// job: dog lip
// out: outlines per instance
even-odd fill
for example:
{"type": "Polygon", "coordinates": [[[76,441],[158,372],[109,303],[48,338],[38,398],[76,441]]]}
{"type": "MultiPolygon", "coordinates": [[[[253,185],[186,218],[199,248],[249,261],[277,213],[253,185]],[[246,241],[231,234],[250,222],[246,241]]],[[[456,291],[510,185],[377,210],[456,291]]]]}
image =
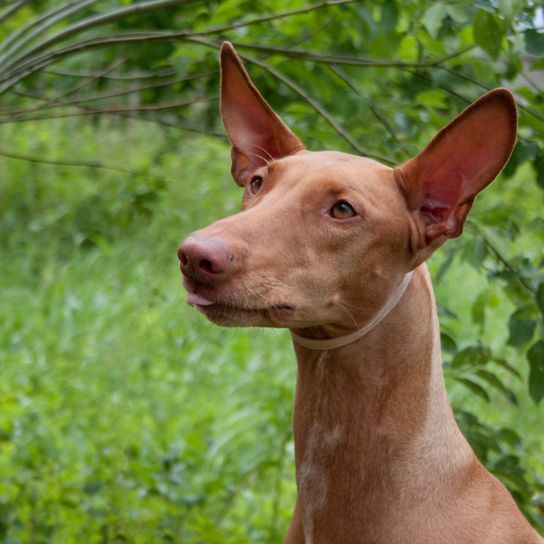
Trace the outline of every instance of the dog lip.
{"type": "Polygon", "coordinates": [[[210,305],[207,305],[210,310],[238,311],[249,312],[267,313],[273,316],[275,314],[279,314],[283,312],[290,312],[294,310],[293,306],[285,304],[273,304],[269,306],[265,307],[236,306],[226,303],[219,301],[217,301],[210,305]]]}
{"type": "Polygon", "coordinates": [[[195,292],[191,292],[187,297],[187,304],[194,306],[209,306],[214,304],[215,302],[195,292]]]}
{"type": "Polygon", "coordinates": [[[255,307],[248,305],[241,305],[237,306],[226,301],[216,298],[213,294],[214,290],[203,284],[195,281],[190,278],[184,277],[184,285],[188,292],[186,301],[190,305],[200,309],[206,309],[212,311],[235,312],[237,311],[259,313],[267,313],[272,316],[294,311],[294,306],[281,303],[274,304],[264,307],[255,307]],[[211,293],[212,299],[206,291],[211,293]]]}

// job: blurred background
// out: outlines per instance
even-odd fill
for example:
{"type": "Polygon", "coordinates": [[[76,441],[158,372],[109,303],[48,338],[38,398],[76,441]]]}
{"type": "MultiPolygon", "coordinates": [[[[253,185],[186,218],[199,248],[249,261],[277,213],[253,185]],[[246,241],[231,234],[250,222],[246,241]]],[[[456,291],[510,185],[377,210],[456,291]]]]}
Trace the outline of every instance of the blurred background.
{"type": "Polygon", "coordinates": [[[430,1],[371,0],[363,1],[131,0],[0,0],[0,541],[8,543],[280,543],[290,517],[295,494],[291,421],[295,365],[287,331],[218,329],[185,305],[176,255],[177,246],[189,232],[239,209],[240,191],[230,179],[229,149],[218,114],[218,47],[225,38],[235,43],[259,89],[310,149],[331,148],[374,157],[387,164],[398,164],[417,152],[441,126],[488,89],[503,84],[516,94],[520,117],[520,136],[512,160],[496,182],[477,200],[463,236],[437,252],[430,262],[439,304],[447,384],[458,420],[480,458],[510,489],[525,514],[542,532],[544,525],[544,214],[544,14],[541,2],[520,0],[430,1]]]}

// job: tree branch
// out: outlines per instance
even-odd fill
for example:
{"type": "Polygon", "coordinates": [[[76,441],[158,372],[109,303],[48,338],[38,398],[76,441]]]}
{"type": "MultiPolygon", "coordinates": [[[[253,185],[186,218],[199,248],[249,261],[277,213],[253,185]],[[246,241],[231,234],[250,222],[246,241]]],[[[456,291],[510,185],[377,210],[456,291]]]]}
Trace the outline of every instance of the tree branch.
{"type": "Polygon", "coordinates": [[[19,0],[10,5],[8,5],[4,11],[0,13],[0,25],[7,20],[12,16],[22,7],[23,7],[26,2],[27,4],[27,0],[19,0]]]}
{"type": "MultiPolygon", "coordinates": [[[[93,81],[100,78],[101,74],[97,74],[97,75],[79,83],[74,87],[66,91],[55,97],[46,100],[41,104],[34,107],[23,110],[19,110],[19,112],[8,112],[7,114],[11,116],[15,115],[22,116],[25,114],[53,107],[58,107],[64,105],[60,101],[67,96],[79,90],[93,81]]],[[[115,61],[103,70],[102,74],[106,74],[110,71],[115,69],[126,61],[126,57],[122,59],[115,61]]],[[[16,116],[14,120],[12,117],[11,121],[18,120],[16,116]]],[[[0,114],[6,115],[5,111],[0,114]]]]}
{"type": "MultiPolygon", "coordinates": [[[[174,69],[170,68],[165,68],[165,69],[153,71],[145,71],[108,74],[102,77],[105,79],[120,80],[125,81],[166,77],[172,77],[176,73],[174,69]]],[[[44,70],[43,72],[51,75],[64,77],[83,78],[94,77],[97,72],[89,72],[70,70],[57,69],[53,70],[44,70]]]]}
{"type": "Polygon", "coordinates": [[[293,16],[306,14],[323,8],[349,4],[362,1],[360,0],[326,0],[326,1],[303,8],[277,13],[248,20],[241,21],[220,27],[216,27],[211,29],[191,33],[191,36],[205,36],[213,34],[221,34],[231,30],[247,27],[253,25],[293,16]]]}
{"type": "Polygon", "coordinates": [[[23,25],[5,38],[0,44],[0,67],[8,59],[42,33],[53,25],[97,0],[80,0],[72,3],[66,3],[47,11],[23,25]],[[21,36],[22,38],[18,41],[21,36]]]}
{"type": "Polygon", "coordinates": [[[340,136],[343,139],[354,149],[360,154],[391,164],[395,163],[391,159],[365,150],[332,116],[317,100],[310,96],[295,82],[275,68],[262,61],[245,56],[243,56],[244,60],[260,67],[272,75],[277,79],[282,82],[294,91],[322,117],[340,136]]]}
{"type": "MultiPolygon", "coordinates": [[[[79,21],[69,26],[55,34],[37,43],[27,52],[15,57],[11,61],[5,68],[7,70],[14,66],[16,66],[26,59],[34,52],[43,50],[56,43],[63,41],[68,38],[90,28],[118,21],[130,15],[140,15],[158,9],[164,9],[185,3],[191,0],[149,0],[149,1],[131,5],[103,14],[96,15],[79,21]]],[[[83,0],[82,5],[93,0],[83,0]]],[[[76,7],[81,10],[81,5],[76,7]]]]}
{"type": "Polygon", "coordinates": [[[219,96],[206,96],[186,101],[182,101],[163,104],[156,104],[144,105],[133,107],[124,107],[97,109],[86,109],[82,111],[70,112],[40,116],[34,116],[22,117],[16,116],[12,119],[9,118],[0,120],[0,124],[9,124],[15,122],[20,122],[44,120],[85,116],[100,115],[118,113],[124,113],[150,111],[155,111],[173,109],[189,106],[201,102],[216,100],[219,96]]]}
{"type": "Polygon", "coordinates": [[[513,264],[507,259],[493,242],[489,238],[483,229],[473,221],[469,220],[467,224],[484,242],[493,255],[500,261],[507,270],[513,273],[517,281],[534,296],[536,294],[536,290],[531,284],[513,264]]]}
{"type": "MultiPolygon", "coordinates": [[[[70,106],[75,106],[94,101],[104,100],[110,98],[138,93],[146,90],[169,86],[188,81],[196,80],[218,74],[217,69],[212,71],[202,72],[188,76],[172,79],[151,84],[145,85],[88,96],[81,97],[70,100],[59,102],[55,102],[46,97],[42,97],[27,93],[17,92],[16,94],[36,99],[47,100],[48,104],[40,109],[49,109],[70,106]]],[[[13,115],[21,113],[28,113],[34,110],[31,108],[16,110],[8,110],[0,111],[0,115],[13,115]]]]}
{"type": "Polygon", "coordinates": [[[109,166],[103,164],[99,162],[72,161],[44,159],[38,157],[9,152],[4,150],[0,150],[0,156],[9,159],[54,166],[71,167],[86,168],[99,169],[116,172],[165,181],[172,181],[175,179],[164,176],[152,174],[145,172],[109,166]]]}

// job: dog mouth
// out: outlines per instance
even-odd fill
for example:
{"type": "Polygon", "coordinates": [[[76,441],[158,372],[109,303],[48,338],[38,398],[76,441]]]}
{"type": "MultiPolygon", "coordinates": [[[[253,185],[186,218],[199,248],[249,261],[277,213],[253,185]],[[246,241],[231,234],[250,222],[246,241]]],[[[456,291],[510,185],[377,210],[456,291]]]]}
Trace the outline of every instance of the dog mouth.
{"type": "Polygon", "coordinates": [[[188,290],[187,303],[200,311],[210,319],[227,318],[230,322],[237,317],[241,317],[244,321],[250,319],[259,318],[267,320],[287,317],[293,313],[295,308],[292,305],[281,302],[275,303],[268,303],[264,305],[254,305],[245,301],[238,296],[231,295],[228,299],[218,298],[210,293],[203,294],[203,286],[185,285],[188,290]]]}

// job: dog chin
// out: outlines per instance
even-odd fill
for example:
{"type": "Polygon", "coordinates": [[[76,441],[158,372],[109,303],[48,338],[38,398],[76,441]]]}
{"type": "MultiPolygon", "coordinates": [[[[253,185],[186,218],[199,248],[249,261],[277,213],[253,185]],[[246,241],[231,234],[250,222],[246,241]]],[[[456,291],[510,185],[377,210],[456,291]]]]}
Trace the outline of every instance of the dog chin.
{"type": "Polygon", "coordinates": [[[280,312],[275,312],[279,315],[273,315],[266,310],[258,310],[228,307],[213,304],[206,306],[197,306],[198,310],[205,315],[208,320],[217,325],[227,327],[288,327],[282,318],[281,313],[290,313],[284,309],[280,312]]]}

